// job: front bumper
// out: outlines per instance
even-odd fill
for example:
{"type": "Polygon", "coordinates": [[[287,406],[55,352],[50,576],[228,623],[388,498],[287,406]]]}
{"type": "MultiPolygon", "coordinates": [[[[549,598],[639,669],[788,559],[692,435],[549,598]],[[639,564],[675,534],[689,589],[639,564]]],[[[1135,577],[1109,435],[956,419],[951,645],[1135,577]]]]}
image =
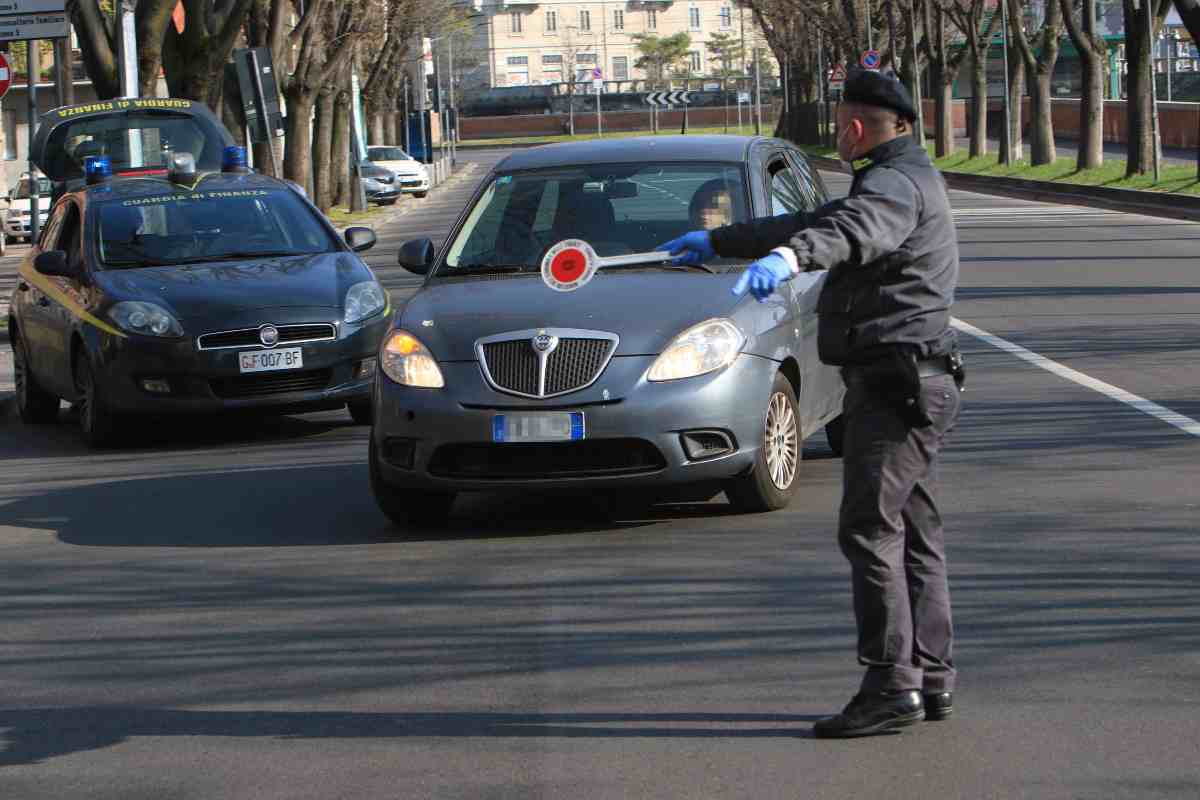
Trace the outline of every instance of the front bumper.
{"type": "Polygon", "coordinates": [[[516,486],[546,488],[660,488],[725,480],[750,470],[762,444],[766,403],[778,363],[743,353],[730,367],[714,375],[663,383],[650,383],[644,378],[655,356],[614,357],[597,383],[575,394],[539,401],[497,393],[487,385],[476,362],[441,364],[446,388],[435,390],[399,386],[381,373],[375,387],[375,423],[372,429],[382,480],[395,488],[461,491],[484,491],[516,486]],[[582,411],[586,437],[581,441],[533,445],[493,443],[492,422],[497,413],[533,410],[582,411]],[[727,436],[733,450],[710,458],[690,459],[681,435],[698,431],[717,431],[727,436]],[[539,475],[525,467],[531,460],[543,465],[539,475]],[[588,459],[598,459],[593,470],[588,459]]]}
{"type": "MultiPolygon", "coordinates": [[[[11,237],[17,237],[22,238],[31,236],[30,226],[31,218],[27,217],[19,218],[6,218],[4,224],[4,233],[11,237]]],[[[40,220],[39,230],[44,229],[49,217],[45,213],[40,220]]]]}
{"type": "MultiPolygon", "coordinates": [[[[337,322],[337,340],[277,345],[276,349],[299,347],[302,352],[302,368],[241,375],[238,353],[265,349],[251,346],[199,351],[194,335],[182,340],[161,340],[138,336],[123,338],[107,335],[101,338],[98,379],[113,410],[120,413],[197,413],[265,409],[300,412],[338,408],[351,400],[370,398],[375,375],[358,377],[359,364],[376,356],[381,341],[389,326],[389,314],[380,314],[362,324],[350,326],[337,322]],[[150,379],[167,381],[169,393],[156,393],[144,388],[143,381],[150,379]]],[[[239,329],[269,322],[276,325],[331,321],[328,310],[285,309],[264,317],[262,311],[214,329],[239,329]]]]}

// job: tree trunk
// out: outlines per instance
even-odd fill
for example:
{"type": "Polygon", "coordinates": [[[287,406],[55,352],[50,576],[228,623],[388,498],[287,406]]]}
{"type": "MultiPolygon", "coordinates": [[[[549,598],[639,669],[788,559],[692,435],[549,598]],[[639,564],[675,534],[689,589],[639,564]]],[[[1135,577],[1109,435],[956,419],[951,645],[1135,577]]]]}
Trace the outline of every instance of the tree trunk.
{"type": "Polygon", "coordinates": [[[1010,40],[1008,51],[1009,92],[1007,101],[1009,110],[1008,129],[1003,132],[1000,159],[1000,163],[1010,163],[1007,155],[1011,152],[1013,160],[1021,160],[1023,156],[1023,113],[1025,90],[1025,63],[1015,43],[1010,40]],[[1010,141],[1012,146],[1006,146],[1010,141]]]}
{"type": "Polygon", "coordinates": [[[1152,173],[1155,153],[1152,125],[1152,108],[1150,60],[1150,42],[1147,36],[1144,9],[1139,2],[1139,10],[1133,10],[1131,0],[1124,0],[1124,13],[1128,82],[1126,104],[1128,140],[1127,153],[1127,176],[1152,173]]]}
{"type": "Polygon", "coordinates": [[[969,156],[973,159],[987,154],[987,123],[988,87],[986,70],[987,60],[987,47],[975,47],[972,53],[972,98],[969,125],[969,156]]]}
{"type": "Polygon", "coordinates": [[[1093,169],[1103,165],[1104,70],[1104,65],[1099,53],[1094,50],[1080,50],[1082,74],[1082,95],[1080,105],[1080,138],[1077,162],[1077,170],[1093,169]]]}
{"type": "Polygon", "coordinates": [[[337,92],[334,107],[332,147],[333,205],[341,206],[350,204],[349,154],[350,149],[349,132],[349,98],[345,92],[337,92]]]}
{"type": "Polygon", "coordinates": [[[319,95],[316,108],[317,114],[315,123],[316,137],[313,150],[314,202],[323,213],[327,213],[332,206],[332,192],[331,158],[334,118],[334,92],[326,91],[319,95]]]}
{"type": "Polygon", "coordinates": [[[386,139],[384,125],[383,114],[377,112],[373,112],[370,118],[370,144],[384,144],[386,139]]]}
{"type": "Polygon", "coordinates": [[[1032,97],[1031,108],[1032,123],[1031,132],[1031,163],[1035,166],[1054,163],[1056,156],[1056,150],[1052,117],[1051,92],[1052,69],[1044,69],[1039,65],[1035,80],[1035,90],[1032,97]]]}
{"type": "Polygon", "coordinates": [[[935,67],[935,132],[935,158],[943,158],[953,153],[955,149],[953,122],[953,81],[945,79],[945,70],[939,67],[935,67]]]}
{"type": "Polygon", "coordinates": [[[310,175],[312,138],[310,124],[313,108],[313,101],[302,88],[297,87],[287,93],[288,111],[286,118],[286,138],[283,168],[285,178],[309,189],[311,197],[310,175]]]}

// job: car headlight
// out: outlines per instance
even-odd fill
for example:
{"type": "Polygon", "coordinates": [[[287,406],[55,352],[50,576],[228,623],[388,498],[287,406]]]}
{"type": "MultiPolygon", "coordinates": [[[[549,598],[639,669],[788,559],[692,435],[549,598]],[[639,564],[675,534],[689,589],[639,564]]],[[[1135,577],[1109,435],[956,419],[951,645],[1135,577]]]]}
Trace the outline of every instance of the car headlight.
{"type": "Polygon", "coordinates": [[[403,330],[396,330],[390,334],[381,351],[379,364],[383,372],[396,383],[407,386],[423,388],[442,388],[444,384],[443,376],[432,354],[416,337],[403,330]]]}
{"type": "Polygon", "coordinates": [[[114,304],[108,313],[111,319],[123,330],[141,335],[161,337],[180,337],[184,335],[183,327],[169,312],[156,304],[140,301],[124,301],[114,304]]]}
{"type": "Polygon", "coordinates": [[[651,367],[647,377],[649,381],[668,381],[698,376],[722,369],[732,363],[741,350],[746,338],[732,321],[724,318],[714,318],[696,325],[684,331],[668,346],[651,367]]]}
{"type": "Polygon", "coordinates": [[[357,323],[370,317],[384,309],[387,303],[387,299],[383,289],[376,281],[366,281],[351,286],[346,295],[344,303],[344,323],[349,324],[357,323]]]}

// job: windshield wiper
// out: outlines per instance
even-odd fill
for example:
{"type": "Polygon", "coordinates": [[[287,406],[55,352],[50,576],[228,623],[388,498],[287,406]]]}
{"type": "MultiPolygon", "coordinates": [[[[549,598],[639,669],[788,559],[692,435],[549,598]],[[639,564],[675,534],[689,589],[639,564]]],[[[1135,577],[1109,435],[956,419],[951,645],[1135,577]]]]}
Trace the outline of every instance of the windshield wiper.
{"type": "Polygon", "coordinates": [[[658,263],[648,262],[639,264],[617,265],[606,266],[602,268],[606,270],[623,269],[659,269],[684,271],[691,270],[698,270],[706,272],[710,274],[718,274],[718,271],[703,264],[674,264],[668,261],[658,263]]]}
{"type": "Polygon", "coordinates": [[[451,272],[446,273],[447,277],[463,273],[480,274],[513,274],[525,272],[532,272],[535,268],[529,265],[509,264],[467,264],[452,268],[451,272]]]}

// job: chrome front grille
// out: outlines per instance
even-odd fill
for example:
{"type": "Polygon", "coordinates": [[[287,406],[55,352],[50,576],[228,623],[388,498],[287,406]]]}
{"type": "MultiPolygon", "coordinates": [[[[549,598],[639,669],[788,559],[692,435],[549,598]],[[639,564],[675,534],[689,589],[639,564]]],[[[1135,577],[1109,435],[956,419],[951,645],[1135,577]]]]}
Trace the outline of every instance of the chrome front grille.
{"type": "MultiPolygon", "coordinates": [[[[199,336],[197,342],[198,349],[205,350],[228,348],[263,347],[259,334],[261,327],[257,327],[206,334],[199,336]]],[[[310,324],[280,325],[276,326],[279,336],[276,346],[289,344],[334,340],[338,337],[335,325],[328,323],[310,324]]]]}
{"type": "Polygon", "coordinates": [[[504,334],[479,340],[476,346],[477,355],[485,378],[492,387],[502,392],[532,398],[549,398],[581,390],[595,382],[602,373],[617,348],[619,338],[611,333],[571,329],[535,329],[504,334]],[[539,339],[548,344],[544,350],[534,344],[539,339]]]}

